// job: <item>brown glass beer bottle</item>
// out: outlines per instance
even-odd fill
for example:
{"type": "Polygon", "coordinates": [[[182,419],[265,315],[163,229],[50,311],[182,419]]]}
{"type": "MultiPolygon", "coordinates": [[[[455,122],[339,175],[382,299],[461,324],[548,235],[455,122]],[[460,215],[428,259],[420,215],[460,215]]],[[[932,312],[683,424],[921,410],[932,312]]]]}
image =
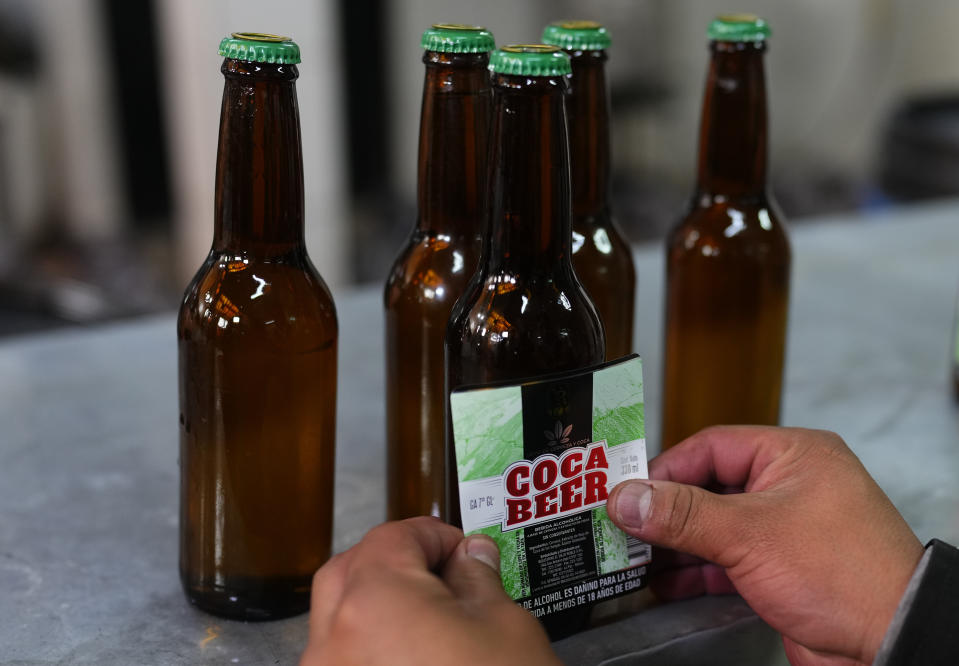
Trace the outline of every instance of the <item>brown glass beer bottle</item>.
{"type": "Polygon", "coordinates": [[[543,42],[563,48],[571,58],[572,73],[566,102],[570,144],[572,205],[572,247],[574,268],[603,323],[606,335],[606,357],[611,360],[632,353],[636,274],[630,247],[612,217],[609,204],[610,150],[608,100],[605,76],[605,63],[611,42],[607,29],[593,21],[559,21],[545,27],[543,42]]]}
{"type": "MultiPolygon", "coordinates": [[[[577,369],[603,362],[605,354],[602,325],[572,267],[568,144],[564,100],[570,59],[558,48],[544,45],[507,46],[493,53],[490,64],[493,75],[493,123],[491,131],[489,172],[490,224],[485,233],[479,267],[453,312],[446,335],[447,391],[466,385],[480,385],[505,380],[522,380],[561,371],[577,369]]],[[[458,490],[451,449],[448,445],[449,521],[459,525],[458,490]]]]}
{"type": "Polygon", "coordinates": [[[491,94],[488,69],[489,53],[495,47],[493,36],[483,28],[441,23],[425,31],[422,41],[426,70],[421,113],[418,166],[418,216],[413,232],[392,268],[384,293],[386,316],[387,515],[390,520],[420,515],[445,516],[445,381],[443,343],[450,312],[476,268],[480,250],[486,203],[485,179],[491,94]]]}
{"type": "MultiPolygon", "coordinates": [[[[570,68],[568,56],[555,47],[543,45],[509,46],[494,52],[489,65],[493,73],[493,123],[491,127],[489,169],[490,222],[484,237],[479,267],[453,311],[446,336],[447,394],[456,387],[508,380],[524,380],[561,371],[579,369],[603,362],[605,355],[604,333],[599,317],[574,272],[571,260],[570,185],[568,141],[564,102],[570,68]]],[[[541,619],[553,639],[583,628],[589,617],[588,609],[580,608],[541,619]]],[[[448,521],[460,526],[459,494],[447,402],[448,521]]],[[[573,519],[592,520],[587,512],[573,519]]]]}
{"type": "Polygon", "coordinates": [[[213,614],[248,620],[279,618],[308,610],[312,574],[331,554],[337,343],[337,319],[330,293],[308,258],[304,243],[304,197],[300,128],[295,89],[300,48],[286,37],[236,32],[220,44],[225,82],[220,122],[215,201],[215,232],[211,252],[186,291],[178,319],[181,495],[180,516],[180,574],[188,599],[213,614]]]}
{"type": "Polygon", "coordinates": [[[698,180],[688,213],[667,238],[665,340],[662,447],[666,449],[706,426],[718,424],[776,424],[779,418],[789,294],[790,250],[785,225],[766,185],[767,119],[763,58],[769,30],[765,22],[752,15],[736,15],[717,18],[709,27],[711,61],[705,89],[699,144],[698,180]]]}

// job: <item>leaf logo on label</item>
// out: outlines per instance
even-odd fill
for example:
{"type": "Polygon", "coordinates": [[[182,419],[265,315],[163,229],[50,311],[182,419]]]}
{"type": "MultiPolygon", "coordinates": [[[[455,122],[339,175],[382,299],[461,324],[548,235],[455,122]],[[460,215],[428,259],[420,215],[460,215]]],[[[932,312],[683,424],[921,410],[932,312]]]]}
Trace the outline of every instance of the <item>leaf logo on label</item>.
{"type": "Polygon", "coordinates": [[[543,431],[547,441],[547,445],[551,447],[569,443],[573,425],[571,424],[564,428],[562,422],[556,420],[553,431],[545,430],[543,431]]]}

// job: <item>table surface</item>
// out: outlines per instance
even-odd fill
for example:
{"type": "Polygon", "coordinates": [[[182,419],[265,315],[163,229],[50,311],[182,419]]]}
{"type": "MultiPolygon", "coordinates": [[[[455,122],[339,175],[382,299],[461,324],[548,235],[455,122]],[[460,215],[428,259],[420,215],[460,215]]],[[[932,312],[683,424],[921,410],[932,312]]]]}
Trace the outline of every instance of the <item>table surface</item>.
{"type": "MultiPolygon", "coordinates": [[[[268,623],[229,622],[203,614],[186,604],[177,576],[177,462],[176,347],[173,315],[16,339],[0,342],[0,631],[0,663],[257,663],[294,664],[306,638],[306,616],[268,623]]],[[[949,389],[949,354],[959,266],[959,200],[806,222],[792,229],[794,261],[783,419],[784,424],[829,428],[844,436],[924,541],[934,536],[959,542],[959,411],[949,389]]],[[[334,549],[347,549],[384,515],[382,316],[379,288],[365,288],[338,294],[341,339],[334,549]]],[[[566,663],[597,664],[621,654],[616,664],[714,663],[784,663],[778,637],[735,596],[657,606],[555,644],[566,663]]],[[[644,358],[649,441],[658,441],[663,252],[657,243],[636,249],[639,282],[637,348],[644,358]]]]}

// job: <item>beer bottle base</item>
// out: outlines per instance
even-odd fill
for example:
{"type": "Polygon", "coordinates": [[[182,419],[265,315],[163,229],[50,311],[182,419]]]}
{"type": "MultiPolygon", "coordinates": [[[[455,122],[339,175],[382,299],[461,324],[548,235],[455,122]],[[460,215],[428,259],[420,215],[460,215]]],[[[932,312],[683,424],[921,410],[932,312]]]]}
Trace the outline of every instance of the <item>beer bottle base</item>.
{"type": "Polygon", "coordinates": [[[229,619],[248,621],[265,621],[286,618],[304,613],[309,610],[312,577],[290,577],[256,578],[229,578],[226,585],[213,585],[193,584],[183,581],[183,587],[188,601],[194,606],[210,614],[229,619]]]}

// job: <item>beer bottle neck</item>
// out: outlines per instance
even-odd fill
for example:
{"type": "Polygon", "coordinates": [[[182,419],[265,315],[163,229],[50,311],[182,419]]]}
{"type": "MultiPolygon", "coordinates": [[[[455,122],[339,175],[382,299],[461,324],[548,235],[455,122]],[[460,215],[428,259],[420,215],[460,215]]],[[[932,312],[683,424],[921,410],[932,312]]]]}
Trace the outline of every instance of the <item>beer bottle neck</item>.
{"type": "Polygon", "coordinates": [[[572,75],[572,84],[567,100],[571,166],[572,212],[575,217],[596,216],[608,206],[610,168],[608,102],[605,74],[606,51],[601,50],[575,52],[571,57],[572,75]]]}
{"type": "Polygon", "coordinates": [[[700,134],[697,192],[708,195],[718,194],[730,196],[760,196],[765,193],[767,160],[767,110],[763,63],[764,43],[713,42],[711,62],[705,88],[700,134]]]}
{"type": "Polygon", "coordinates": [[[489,57],[487,53],[457,54],[426,51],[423,60],[426,66],[419,139],[417,204],[419,214],[418,227],[421,231],[462,236],[480,236],[486,197],[485,185],[490,106],[489,57]]]}
{"type": "Polygon", "coordinates": [[[567,86],[565,77],[528,77],[496,74],[493,87],[493,123],[490,147],[490,189],[492,197],[489,226],[484,251],[484,262],[488,272],[505,269],[516,272],[557,273],[565,268],[571,270],[570,178],[567,129],[564,102],[567,86]]]}
{"type": "Polygon", "coordinates": [[[220,250],[246,250],[275,255],[304,247],[304,196],[301,139],[295,84],[298,73],[295,66],[248,62],[226,59],[221,69],[226,79],[222,102],[216,174],[214,248],[220,250]]]}

